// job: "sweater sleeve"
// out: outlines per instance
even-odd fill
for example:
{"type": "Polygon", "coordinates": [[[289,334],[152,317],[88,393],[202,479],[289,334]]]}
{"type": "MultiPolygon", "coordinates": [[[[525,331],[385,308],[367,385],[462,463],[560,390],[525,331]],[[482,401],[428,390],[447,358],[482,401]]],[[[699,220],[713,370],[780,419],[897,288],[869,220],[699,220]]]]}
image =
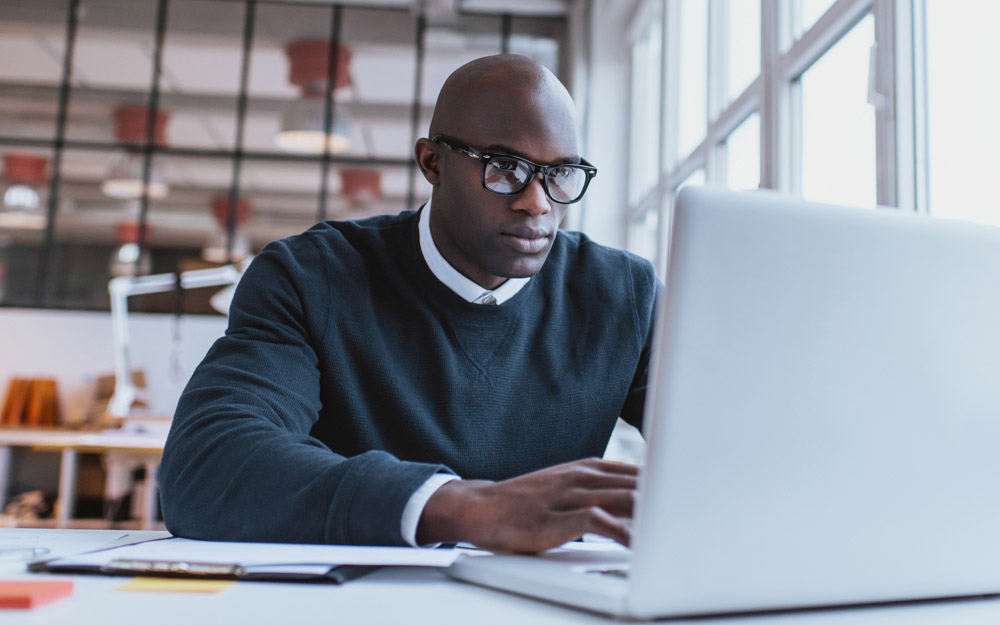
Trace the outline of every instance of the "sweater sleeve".
{"type": "Polygon", "coordinates": [[[372,451],[348,458],[337,454],[309,434],[321,411],[318,359],[314,346],[323,341],[331,296],[324,275],[325,260],[316,246],[298,245],[293,255],[285,242],[270,245],[253,262],[240,283],[231,308],[229,326],[193,374],[180,399],[165,448],[160,471],[161,502],[166,526],[175,535],[198,539],[314,543],[404,545],[399,525],[407,500],[432,474],[448,470],[439,465],[404,462],[385,452],[372,451]]]}
{"type": "Polygon", "coordinates": [[[648,381],[648,374],[656,315],[657,302],[664,285],[657,279],[654,269],[649,262],[630,255],[632,261],[629,265],[632,288],[633,311],[637,337],[643,344],[636,370],[621,412],[621,418],[642,431],[644,406],[648,381]]]}

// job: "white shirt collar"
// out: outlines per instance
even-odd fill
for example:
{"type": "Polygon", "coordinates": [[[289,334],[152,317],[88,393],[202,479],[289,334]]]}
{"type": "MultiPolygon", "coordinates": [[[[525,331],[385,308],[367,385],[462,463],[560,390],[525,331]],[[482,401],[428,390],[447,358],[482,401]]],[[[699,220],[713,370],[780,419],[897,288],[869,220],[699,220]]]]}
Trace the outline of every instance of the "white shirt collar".
{"type": "Polygon", "coordinates": [[[441,282],[465,300],[472,303],[489,304],[495,303],[502,304],[520,291],[531,278],[510,278],[495,290],[485,289],[456,270],[441,254],[433,240],[430,227],[431,200],[429,199],[421,212],[418,225],[420,248],[425,261],[432,272],[441,282]]]}

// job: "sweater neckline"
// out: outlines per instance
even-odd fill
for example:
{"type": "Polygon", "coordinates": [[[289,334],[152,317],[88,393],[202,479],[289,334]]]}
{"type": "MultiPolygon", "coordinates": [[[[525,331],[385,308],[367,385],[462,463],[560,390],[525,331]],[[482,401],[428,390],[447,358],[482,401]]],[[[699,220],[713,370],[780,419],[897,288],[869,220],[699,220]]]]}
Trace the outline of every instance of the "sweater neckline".
{"type": "Polygon", "coordinates": [[[444,284],[434,275],[420,251],[419,242],[419,211],[414,211],[408,220],[404,240],[402,260],[404,265],[403,269],[414,283],[417,289],[432,308],[473,320],[492,321],[504,320],[516,316],[535,290],[538,276],[528,282],[522,289],[503,304],[496,305],[471,303],[467,301],[444,284]]]}

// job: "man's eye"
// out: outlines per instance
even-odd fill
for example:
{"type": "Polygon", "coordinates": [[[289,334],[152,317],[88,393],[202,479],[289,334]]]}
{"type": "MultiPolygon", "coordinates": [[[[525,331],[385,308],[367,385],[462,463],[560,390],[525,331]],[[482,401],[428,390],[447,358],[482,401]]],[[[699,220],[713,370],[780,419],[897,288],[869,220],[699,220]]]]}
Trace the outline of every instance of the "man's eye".
{"type": "Polygon", "coordinates": [[[518,163],[516,160],[508,159],[495,159],[493,162],[493,166],[502,171],[508,171],[506,172],[515,171],[518,167],[518,163]]]}
{"type": "Polygon", "coordinates": [[[550,170],[549,176],[553,178],[568,178],[573,176],[575,172],[575,168],[571,167],[559,167],[554,169],[550,170]]]}

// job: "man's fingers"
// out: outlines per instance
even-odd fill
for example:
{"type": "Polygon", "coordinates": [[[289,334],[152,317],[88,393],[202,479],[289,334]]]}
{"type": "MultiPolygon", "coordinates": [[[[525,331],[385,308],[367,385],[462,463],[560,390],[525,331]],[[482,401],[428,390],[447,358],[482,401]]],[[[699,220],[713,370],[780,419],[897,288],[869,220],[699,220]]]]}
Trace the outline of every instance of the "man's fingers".
{"type": "Polygon", "coordinates": [[[617,518],[600,507],[594,506],[579,512],[581,522],[585,528],[583,532],[595,534],[609,538],[627,547],[630,543],[631,533],[629,525],[621,519],[617,518]]]}
{"type": "Polygon", "coordinates": [[[622,462],[599,459],[600,458],[588,458],[577,462],[578,463],[593,469],[608,473],[638,476],[639,468],[635,465],[622,462]]]}
{"type": "Polygon", "coordinates": [[[598,507],[617,517],[632,518],[635,502],[635,488],[618,488],[597,490],[585,489],[575,489],[565,492],[557,505],[559,509],[567,511],[593,507],[598,507]]]}
{"type": "Polygon", "coordinates": [[[575,467],[561,476],[562,488],[567,489],[573,488],[600,489],[636,489],[638,485],[638,478],[634,475],[618,473],[610,473],[583,467],[575,467]]]}

